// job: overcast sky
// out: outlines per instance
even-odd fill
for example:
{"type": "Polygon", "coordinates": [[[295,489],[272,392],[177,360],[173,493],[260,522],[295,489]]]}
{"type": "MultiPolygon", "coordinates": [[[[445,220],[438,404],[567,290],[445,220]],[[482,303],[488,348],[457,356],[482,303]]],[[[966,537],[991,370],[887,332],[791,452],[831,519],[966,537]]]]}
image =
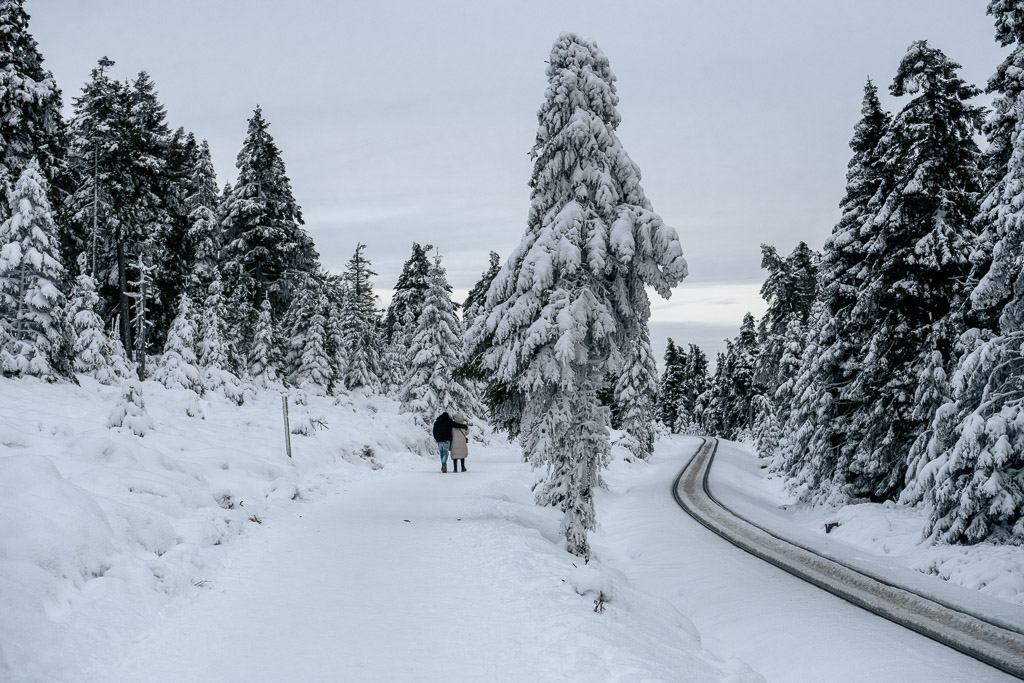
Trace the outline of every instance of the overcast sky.
{"type": "Polygon", "coordinates": [[[745,310],[760,314],[760,242],[774,243],[785,254],[801,239],[819,250],[838,218],[850,138],[868,75],[879,85],[888,108],[902,106],[884,93],[906,48],[913,40],[926,39],[963,65],[964,78],[982,87],[1006,52],[995,43],[985,0],[744,0],[600,1],[333,2],[308,0],[26,0],[34,36],[70,107],[100,56],[115,59],[114,75],[125,80],[146,69],[154,79],[172,127],[182,126],[210,142],[220,185],[235,178],[235,160],[254,106],[260,103],[283,155],[296,197],[325,267],[338,272],[361,240],[378,274],[375,285],[386,300],[414,240],[439,247],[457,296],[465,293],[485,268],[490,249],[505,257],[521,239],[527,218],[531,148],[546,82],[545,61],[559,32],[572,31],[596,41],[611,61],[620,97],[620,140],[643,173],[643,186],[655,210],[680,233],[691,274],[668,302],[655,305],[651,335],[659,360],[668,334],[680,343],[699,343],[712,357],[736,331],[745,310]]]}

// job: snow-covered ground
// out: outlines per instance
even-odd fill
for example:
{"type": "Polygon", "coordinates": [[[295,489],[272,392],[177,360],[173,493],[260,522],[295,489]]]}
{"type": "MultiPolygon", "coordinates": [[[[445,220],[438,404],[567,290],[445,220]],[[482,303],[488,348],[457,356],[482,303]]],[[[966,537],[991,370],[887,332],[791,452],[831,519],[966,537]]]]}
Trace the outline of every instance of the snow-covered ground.
{"type": "Polygon", "coordinates": [[[31,681],[446,680],[666,680],[761,681],[745,664],[704,651],[693,626],[674,606],[632,588],[621,575],[581,562],[558,547],[558,514],[532,505],[531,486],[536,478],[514,449],[494,437],[485,449],[475,442],[467,473],[440,475],[428,430],[416,426],[387,398],[310,399],[308,408],[292,406],[292,422],[323,419],[328,426],[310,437],[294,436],[294,459],[285,456],[279,395],[267,391],[239,407],[217,398],[200,402],[205,420],[185,415],[195,398],[148,381],[143,392],[156,427],[143,438],[105,426],[121,392],[83,379],[82,387],[0,378],[0,680],[31,681]]]}
{"type": "Polygon", "coordinates": [[[557,512],[532,505],[531,486],[538,476],[522,463],[516,449],[497,438],[472,443],[467,473],[440,474],[429,436],[386,398],[319,399],[292,409],[293,422],[323,418],[329,428],[294,438],[294,459],[284,456],[279,395],[267,392],[238,407],[215,398],[201,402],[205,420],[186,416],[192,397],[149,382],[143,386],[155,429],[142,438],[104,426],[120,392],[85,380],[82,387],[0,379],[0,681],[536,680],[781,681],[998,681],[1006,678],[976,662],[836,599],[732,547],[687,517],[670,498],[670,482],[700,441],[678,437],[661,441],[652,463],[629,462],[619,448],[597,502],[601,529],[592,537],[596,557],[588,566],[559,548],[557,512]]]}

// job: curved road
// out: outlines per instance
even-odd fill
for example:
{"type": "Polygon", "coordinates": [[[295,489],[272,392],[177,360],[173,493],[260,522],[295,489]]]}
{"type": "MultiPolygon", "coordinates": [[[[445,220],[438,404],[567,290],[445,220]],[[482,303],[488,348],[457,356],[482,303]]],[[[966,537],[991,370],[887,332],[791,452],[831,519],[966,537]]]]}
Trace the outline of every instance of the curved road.
{"type": "Polygon", "coordinates": [[[736,514],[717,500],[708,488],[707,481],[718,445],[717,439],[705,439],[697,453],[687,464],[673,482],[672,491],[676,501],[687,513],[710,530],[742,549],[792,574],[869,611],[915,631],[1012,675],[1024,678],[1024,635],[1019,626],[979,614],[973,614],[912,591],[833,558],[823,556],[810,548],[793,543],[736,514]]]}

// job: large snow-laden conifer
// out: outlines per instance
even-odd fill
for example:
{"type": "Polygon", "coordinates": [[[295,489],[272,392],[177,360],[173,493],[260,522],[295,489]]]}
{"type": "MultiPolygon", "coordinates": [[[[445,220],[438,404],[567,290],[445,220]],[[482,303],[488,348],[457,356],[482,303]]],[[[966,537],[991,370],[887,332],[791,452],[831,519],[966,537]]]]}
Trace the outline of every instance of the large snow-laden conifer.
{"type": "Polygon", "coordinates": [[[173,321],[167,337],[163,353],[157,366],[153,373],[153,379],[172,389],[187,389],[199,393],[203,392],[202,376],[198,366],[198,358],[196,352],[196,339],[198,335],[195,312],[190,298],[187,293],[183,293],[180,299],[177,314],[173,321]]]}
{"type": "Polygon", "coordinates": [[[873,217],[864,282],[850,316],[869,332],[856,360],[857,371],[848,391],[857,401],[834,470],[823,472],[827,487],[842,496],[892,499],[903,489],[909,450],[931,421],[914,400],[918,381],[927,367],[934,367],[934,350],[940,352],[942,369],[948,372],[956,361],[956,339],[964,330],[963,309],[967,301],[974,218],[980,186],[979,151],[973,137],[980,130],[981,110],[966,102],[979,92],[956,75],[959,65],[922,40],[910,45],[890,89],[893,95],[913,97],[894,118],[879,147],[883,176],[877,198],[872,201],[873,217]]]}
{"type": "Polygon", "coordinates": [[[263,116],[261,108],[257,107],[249,120],[246,138],[237,158],[238,177],[229,197],[225,199],[223,267],[226,292],[230,294],[244,286],[251,295],[249,302],[254,306],[269,295],[273,312],[278,316],[287,310],[295,289],[301,285],[302,275],[315,275],[318,269],[318,256],[311,239],[303,227],[301,211],[294,198],[281,153],[268,130],[269,124],[263,116]]]}
{"type": "MultiPolygon", "coordinates": [[[[45,69],[36,41],[28,30],[29,16],[25,10],[23,0],[1,0],[0,5],[0,141],[0,189],[9,192],[23,171],[34,159],[50,189],[60,169],[59,161],[63,153],[61,109],[61,93],[51,73],[45,69]]],[[[78,245],[66,243],[62,255],[64,261],[70,264],[71,253],[67,249],[78,245]]],[[[48,201],[56,201],[51,193],[48,201]]],[[[4,206],[4,218],[8,217],[4,206]]]]}
{"type": "Polygon", "coordinates": [[[443,410],[452,414],[461,413],[473,419],[479,412],[477,401],[467,380],[453,375],[453,370],[461,365],[463,356],[462,327],[456,315],[444,269],[438,255],[428,274],[426,291],[422,311],[418,317],[408,350],[405,365],[409,369],[399,392],[403,410],[413,413],[429,425],[443,410]]]}
{"type": "Polygon", "coordinates": [[[918,448],[908,473],[904,502],[926,501],[931,511],[927,533],[933,540],[951,543],[974,543],[984,540],[1024,544],[1024,296],[1024,278],[1020,275],[1024,256],[1024,20],[1024,4],[1018,0],[992,0],[987,12],[995,18],[997,41],[1014,48],[989,82],[989,91],[997,95],[986,129],[990,142],[987,172],[994,182],[984,199],[976,222],[981,231],[973,259],[980,266],[988,265],[970,296],[977,321],[994,321],[999,329],[991,336],[974,329],[960,339],[966,351],[952,380],[953,398],[936,410],[925,448],[918,448]]]}
{"type": "Polygon", "coordinates": [[[3,328],[4,343],[0,349],[0,371],[16,375],[33,375],[50,379],[71,374],[71,360],[67,342],[69,336],[64,317],[65,297],[58,285],[65,272],[57,253],[56,232],[46,194],[46,182],[40,175],[37,164],[31,163],[22,173],[9,199],[10,216],[0,227],[0,324],[3,328]]]}
{"type": "Polygon", "coordinates": [[[215,213],[220,199],[208,141],[204,140],[195,149],[194,158],[190,160],[193,166],[186,186],[188,194],[184,199],[185,207],[188,212],[188,241],[193,251],[194,260],[192,274],[193,286],[199,291],[205,292],[214,278],[214,272],[218,269],[223,241],[221,229],[215,213]]]}
{"type": "Polygon", "coordinates": [[[860,399],[846,391],[856,370],[854,356],[867,341],[866,321],[852,318],[851,311],[864,284],[868,254],[867,241],[872,237],[871,204],[882,183],[883,173],[879,144],[888,131],[891,117],[883,110],[874,84],[869,79],[864,88],[861,115],[849,144],[853,154],[848,164],[845,195],[840,204],[842,215],[825,244],[820,261],[818,293],[808,316],[807,333],[796,374],[791,383],[791,399],[778,449],[773,458],[772,469],[792,478],[793,485],[806,492],[814,492],[821,474],[831,469],[837,455],[835,445],[846,440],[849,430],[849,419],[860,399]]]}
{"type": "Polygon", "coordinates": [[[562,34],[553,46],[547,70],[548,86],[539,115],[527,232],[490,287],[484,309],[467,337],[470,356],[482,348],[481,365],[491,375],[490,398],[498,423],[519,434],[526,458],[535,465],[547,468],[547,480],[537,491],[538,503],[560,506],[565,513],[561,530],[571,553],[588,555],[586,531],[593,526],[593,491],[609,451],[607,410],[600,407],[596,396],[606,372],[621,370],[625,351],[638,341],[650,315],[645,284],[666,297],[687,272],[676,232],[653,211],[640,186],[640,174],[616,136],[618,98],[608,60],[593,42],[572,34],[562,34]]]}

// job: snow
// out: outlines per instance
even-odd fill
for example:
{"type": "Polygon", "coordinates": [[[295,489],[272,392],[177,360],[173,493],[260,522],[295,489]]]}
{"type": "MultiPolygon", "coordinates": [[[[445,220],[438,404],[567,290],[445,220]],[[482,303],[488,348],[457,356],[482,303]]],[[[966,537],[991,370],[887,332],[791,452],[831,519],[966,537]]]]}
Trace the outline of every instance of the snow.
{"type": "Polygon", "coordinates": [[[540,476],[522,461],[521,451],[495,436],[471,443],[467,473],[441,475],[432,439],[392,399],[356,392],[338,400],[310,395],[291,414],[323,417],[327,427],[292,437],[294,459],[285,456],[280,394],[258,390],[241,407],[215,394],[202,399],[148,380],[142,384],[154,428],[142,438],[106,427],[106,416],[120,400],[121,390],[81,376],[82,386],[0,378],[0,681],[536,680],[835,681],[1005,680],[991,669],[843,602],[744,554],[686,517],[670,498],[669,484],[700,441],[681,437],[660,440],[651,463],[638,462],[622,445],[614,446],[607,490],[597,492],[598,530],[592,534],[593,556],[589,565],[562,549],[559,511],[534,505],[532,488],[540,476]],[[188,418],[185,409],[198,403],[206,419],[188,418]]]}
{"type": "Polygon", "coordinates": [[[1024,627],[1024,547],[983,543],[967,546],[933,545],[921,542],[928,516],[924,506],[911,507],[892,503],[862,503],[835,507],[794,504],[780,478],[766,478],[764,464],[751,451],[738,444],[722,441],[709,480],[711,490],[726,506],[750,520],[782,535],[868,568],[872,572],[892,577],[920,591],[966,607],[984,615],[995,615],[1020,629],[1024,627]]]}

